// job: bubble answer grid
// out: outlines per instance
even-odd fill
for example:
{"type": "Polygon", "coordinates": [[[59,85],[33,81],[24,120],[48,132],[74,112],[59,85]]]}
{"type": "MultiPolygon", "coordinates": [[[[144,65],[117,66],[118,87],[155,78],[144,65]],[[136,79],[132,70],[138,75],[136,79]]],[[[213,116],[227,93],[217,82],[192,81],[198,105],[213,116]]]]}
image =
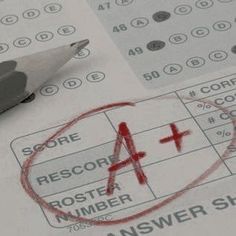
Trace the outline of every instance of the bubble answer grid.
{"type": "Polygon", "coordinates": [[[105,2],[101,0],[86,0],[90,5],[129,64],[138,77],[147,88],[157,88],[171,83],[185,80],[222,69],[236,64],[235,45],[236,45],[235,38],[236,33],[235,26],[235,15],[234,11],[236,4],[236,0],[190,0],[192,1],[154,0],[109,0],[105,2]]]}

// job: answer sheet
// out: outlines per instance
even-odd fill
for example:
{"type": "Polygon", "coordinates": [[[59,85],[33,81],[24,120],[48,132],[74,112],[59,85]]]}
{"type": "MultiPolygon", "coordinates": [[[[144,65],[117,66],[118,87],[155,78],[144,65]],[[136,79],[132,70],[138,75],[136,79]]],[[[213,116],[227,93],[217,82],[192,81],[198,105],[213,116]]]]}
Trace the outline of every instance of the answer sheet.
{"type": "Polygon", "coordinates": [[[44,85],[29,100],[0,115],[0,169],[1,211],[0,234],[8,236],[58,236],[62,235],[137,236],[143,235],[184,236],[208,235],[212,236],[235,235],[236,231],[236,119],[236,55],[235,0],[102,0],[0,0],[0,62],[53,48],[88,38],[91,42],[44,85]]]}

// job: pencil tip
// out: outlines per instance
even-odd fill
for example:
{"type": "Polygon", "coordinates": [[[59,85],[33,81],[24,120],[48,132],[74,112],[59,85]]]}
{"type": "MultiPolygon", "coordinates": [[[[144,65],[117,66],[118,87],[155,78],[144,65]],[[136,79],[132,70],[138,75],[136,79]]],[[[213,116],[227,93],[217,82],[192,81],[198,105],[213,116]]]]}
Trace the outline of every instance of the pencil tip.
{"type": "Polygon", "coordinates": [[[71,47],[75,47],[77,50],[78,51],[79,51],[85,47],[89,44],[89,40],[87,39],[77,42],[71,44],[71,47]]]}

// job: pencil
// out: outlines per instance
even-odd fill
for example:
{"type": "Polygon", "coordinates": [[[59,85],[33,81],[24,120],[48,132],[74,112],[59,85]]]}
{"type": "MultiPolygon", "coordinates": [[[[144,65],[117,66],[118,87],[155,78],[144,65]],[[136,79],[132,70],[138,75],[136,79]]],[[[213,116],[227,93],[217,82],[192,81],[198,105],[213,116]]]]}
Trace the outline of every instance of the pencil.
{"type": "Polygon", "coordinates": [[[72,58],[76,54],[86,46],[87,46],[90,40],[84,40],[69,45],[63,46],[53,49],[23,57],[12,60],[6,61],[0,63],[0,113],[1,113],[15,106],[27,98],[49,79],[53,76],[53,74],[72,58]]]}

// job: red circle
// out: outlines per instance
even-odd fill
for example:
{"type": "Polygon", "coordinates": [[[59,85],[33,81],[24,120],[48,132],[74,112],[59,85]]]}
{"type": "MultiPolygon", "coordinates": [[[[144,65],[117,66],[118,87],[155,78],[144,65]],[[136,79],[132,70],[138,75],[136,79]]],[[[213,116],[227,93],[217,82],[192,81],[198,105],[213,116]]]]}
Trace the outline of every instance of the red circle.
{"type": "MultiPolygon", "coordinates": [[[[37,157],[38,157],[39,151],[35,151],[32,155],[25,160],[23,164],[20,178],[22,186],[27,194],[36,202],[42,207],[46,209],[50,212],[56,215],[61,216],[67,216],[70,221],[77,222],[81,222],[88,223],[94,225],[103,225],[105,226],[118,224],[123,223],[139,218],[155,211],[167,205],[180,197],[189,191],[189,190],[197,185],[211,175],[215,171],[220,167],[223,162],[230,154],[228,150],[226,149],[223,154],[221,159],[218,160],[199,176],[194,180],[179,191],[173,195],[169,197],[155,205],[147,209],[135,214],[122,218],[114,220],[106,221],[102,221],[90,219],[85,218],[76,216],[69,214],[50,205],[42,198],[35,192],[30,183],[29,179],[29,175],[31,167],[37,157]]],[[[97,113],[104,111],[108,109],[126,106],[135,106],[135,103],[129,102],[123,102],[121,103],[116,103],[110,104],[93,109],[80,115],[73,119],[68,123],[47,139],[43,144],[44,145],[53,140],[62,134],[73,126],[79,121],[97,113]]],[[[226,113],[228,113],[227,109],[221,107],[215,104],[210,101],[202,100],[197,100],[213,106],[221,110],[226,113]]],[[[236,145],[236,129],[234,129],[232,141],[231,141],[230,145],[236,145]]],[[[236,120],[231,119],[234,128],[236,126],[236,120]]],[[[165,99],[177,99],[173,96],[168,96],[170,97],[165,97],[165,99]]],[[[192,98],[182,97],[182,99],[193,100],[192,98]]]]}

